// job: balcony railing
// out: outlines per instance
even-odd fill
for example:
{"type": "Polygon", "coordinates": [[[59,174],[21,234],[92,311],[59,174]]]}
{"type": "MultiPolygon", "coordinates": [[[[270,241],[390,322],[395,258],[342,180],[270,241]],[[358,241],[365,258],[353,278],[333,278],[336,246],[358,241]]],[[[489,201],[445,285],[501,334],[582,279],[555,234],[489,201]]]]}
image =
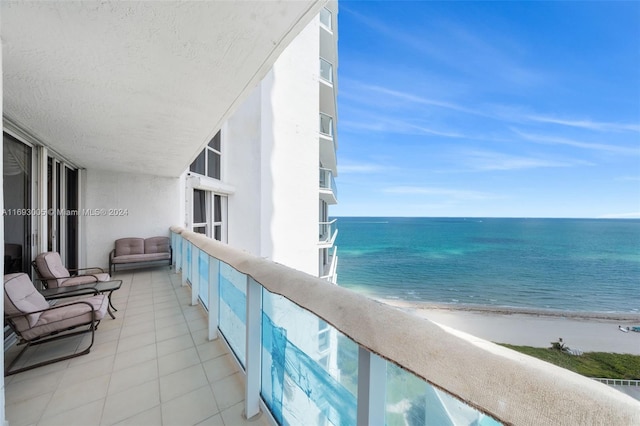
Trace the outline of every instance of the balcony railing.
{"type": "Polygon", "coordinates": [[[322,58],[320,58],[320,76],[321,78],[329,83],[333,83],[333,65],[329,62],[326,60],[322,58]]]}
{"type": "Polygon", "coordinates": [[[337,228],[337,219],[333,219],[332,221],[326,222],[319,222],[319,243],[325,245],[332,245],[335,240],[337,236],[338,229],[337,228]]]}
{"type": "Polygon", "coordinates": [[[332,171],[330,169],[320,168],[319,173],[319,186],[321,190],[330,190],[333,194],[336,200],[338,196],[337,191],[337,186],[334,179],[332,171]]]}
{"type": "Polygon", "coordinates": [[[337,246],[334,246],[332,252],[329,256],[329,263],[326,265],[324,265],[324,269],[321,273],[320,278],[335,284],[337,283],[337,264],[338,260],[337,251],[337,246]]]}
{"type": "Polygon", "coordinates": [[[320,18],[320,23],[325,26],[328,30],[332,30],[332,13],[329,9],[323,8],[320,12],[319,16],[320,18]]]}
{"type": "Polygon", "coordinates": [[[314,424],[323,423],[356,425],[387,424],[410,418],[416,423],[482,425],[519,424],[640,424],[640,404],[632,398],[593,380],[480,339],[446,328],[301,272],[233,248],[198,234],[174,226],[172,233],[176,270],[182,271],[183,283],[192,285],[192,304],[202,303],[208,311],[209,338],[222,337],[241,365],[245,380],[244,412],[249,419],[263,411],[279,424],[314,424]],[[318,334],[308,332],[319,327],[320,321],[326,321],[337,335],[335,346],[319,354],[318,334]]]}
{"type": "Polygon", "coordinates": [[[333,129],[333,118],[330,116],[326,114],[322,113],[320,113],[320,124],[319,129],[320,133],[324,135],[329,137],[333,137],[334,132],[333,129]]]}

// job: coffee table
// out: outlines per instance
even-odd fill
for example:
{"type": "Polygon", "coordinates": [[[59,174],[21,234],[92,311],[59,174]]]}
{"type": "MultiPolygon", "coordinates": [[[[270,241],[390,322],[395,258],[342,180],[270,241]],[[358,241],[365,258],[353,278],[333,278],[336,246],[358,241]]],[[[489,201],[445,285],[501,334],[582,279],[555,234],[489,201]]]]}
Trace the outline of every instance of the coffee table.
{"type": "Polygon", "coordinates": [[[58,299],[83,295],[95,295],[107,293],[108,302],[108,306],[107,310],[112,319],[116,319],[112,311],[118,311],[113,305],[111,299],[112,293],[116,290],[120,289],[122,284],[122,280],[113,280],[111,281],[102,281],[77,285],[52,288],[42,290],[41,293],[46,300],[58,299]]]}

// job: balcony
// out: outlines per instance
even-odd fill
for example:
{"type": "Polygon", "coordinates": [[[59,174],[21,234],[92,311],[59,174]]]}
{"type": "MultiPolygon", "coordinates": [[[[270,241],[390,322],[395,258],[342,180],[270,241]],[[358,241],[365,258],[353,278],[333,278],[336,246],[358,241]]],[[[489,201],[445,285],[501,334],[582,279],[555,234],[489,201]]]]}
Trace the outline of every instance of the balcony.
{"type": "Polygon", "coordinates": [[[328,204],[332,205],[337,203],[337,188],[333,174],[331,170],[324,168],[320,168],[319,173],[319,184],[320,198],[328,204]]]}
{"type": "Polygon", "coordinates": [[[332,86],[333,84],[333,65],[328,61],[322,58],[320,58],[320,76],[322,80],[332,86]]]}
{"type": "MultiPolygon", "coordinates": [[[[59,362],[5,378],[6,419],[11,426],[43,424],[102,425],[119,423],[141,425],[182,425],[203,423],[221,425],[269,425],[262,417],[257,423],[243,420],[244,380],[235,359],[221,340],[209,340],[207,313],[200,304],[192,305],[191,289],[183,284],[181,276],[166,267],[130,272],[118,272],[115,278],[123,280],[123,287],[113,294],[116,319],[104,318],[96,331],[96,342],[89,354],[67,361],[59,362]]],[[[66,345],[46,344],[33,352],[33,356],[48,359],[48,350],[58,354],[66,345]]],[[[17,352],[14,346],[5,353],[5,366],[17,352]]],[[[26,362],[36,361],[27,357],[26,362]]]]}
{"type": "Polygon", "coordinates": [[[324,269],[320,273],[320,278],[330,282],[333,284],[337,284],[337,265],[338,261],[337,250],[337,246],[334,246],[332,252],[329,256],[329,261],[325,266],[324,264],[324,269]]]}
{"type": "Polygon", "coordinates": [[[319,113],[319,131],[321,135],[327,138],[333,139],[334,134],[333,121],[333,117],[323,113],[319,113]]]}
{"type": "Polygon", "coordinates": [[[333,219],[332,221],[328,222],[319,222],[319,248],[328,248],[332,247],[334,243],[337,236],[338,231],[337,226],[337,219],[333,219]]]}
{"type": "Polygon", "coordinates": [[[332,24],[332,12],[326,8],[322,8],[319,14],[320,22],[321,24],[327,31],[332,32],[333,25],[332,24]]]}
{"type": "MultiPolygon", "coordinates": [[[[322,57],[320,58],[319,101],[319,108],[328,118],[336,116],[337,107],[336,106],[336,95],[334,73],[334,67],[332,63],[322,57]]],[[[330,136],[336,136],[332,133],[330,134],[326,133],[330,136]]],[[[331,130],[328,127],[327,132],[331,130]]],[[[328,122],[325,126],[329,126],[328,122]]]]}
{"type": "Polygon", "coordinates": [[[97,341],[91,354],[5,378],[6,418],[12,426],[35,424],[224,424],[228,425],[293,424],[391,424],[409,417],[419,423],[482,425],[513,424],[569,424],[640,424],[640,403],[603,384],[477,338],[432,323],[295,270],[243,252],[181,228],[171,228],[176,272],[161,268],[117,275],[125,283],[114,295],[117,319],[103,321],[96,334],[97,341]],[[336,338],[321,342],[317,333],[308,333],[326,323],[336,338]],[[253,421],[245,422],[243,412],[253,421]]]}

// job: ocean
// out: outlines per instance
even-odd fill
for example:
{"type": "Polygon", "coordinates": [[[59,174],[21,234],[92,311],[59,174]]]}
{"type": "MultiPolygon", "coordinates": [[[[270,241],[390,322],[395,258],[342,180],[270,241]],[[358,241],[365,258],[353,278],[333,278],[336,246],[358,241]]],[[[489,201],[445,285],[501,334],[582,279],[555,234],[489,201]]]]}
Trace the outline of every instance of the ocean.
{"type": "Polygon", "coordinates": [[[439,304],[580,312],[640,313],[640,220],[594,219],[416,218],[340,217],[337,221],[338,284],[373,297],[439,304]]]}

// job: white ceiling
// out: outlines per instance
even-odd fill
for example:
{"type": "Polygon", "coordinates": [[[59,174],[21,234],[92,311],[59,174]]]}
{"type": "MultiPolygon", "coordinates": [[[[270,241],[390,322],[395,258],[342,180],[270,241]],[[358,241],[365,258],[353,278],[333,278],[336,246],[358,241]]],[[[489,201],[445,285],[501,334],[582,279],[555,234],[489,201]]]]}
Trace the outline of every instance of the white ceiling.
{"type": "Polygon", "coordinates": [[[234,109],[263,77],[286,45],[319,11],[326,0],[300,1],[223,1],[1,2],[1,21],[3,88],[3,115],[79,167],[170,176],[179,176],[234,109]]]}

